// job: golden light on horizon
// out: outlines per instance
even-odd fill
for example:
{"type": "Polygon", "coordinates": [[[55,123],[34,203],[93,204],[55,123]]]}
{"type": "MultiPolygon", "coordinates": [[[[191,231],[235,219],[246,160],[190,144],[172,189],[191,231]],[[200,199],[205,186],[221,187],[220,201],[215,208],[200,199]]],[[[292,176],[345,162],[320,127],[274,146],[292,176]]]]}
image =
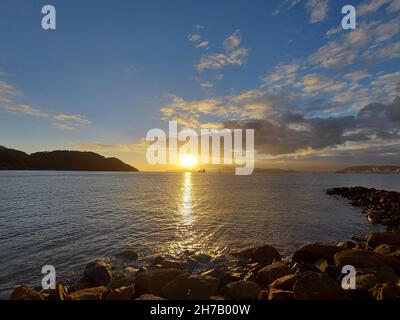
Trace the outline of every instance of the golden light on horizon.
{"type": "Polygon", "coordinates": [[[181,166],[185,168],[191,168],[195,166],[198,162],[197,158],[195,156],[188,154],[183,154],[185,155],[181,155],[179,160],[181,166]]]}

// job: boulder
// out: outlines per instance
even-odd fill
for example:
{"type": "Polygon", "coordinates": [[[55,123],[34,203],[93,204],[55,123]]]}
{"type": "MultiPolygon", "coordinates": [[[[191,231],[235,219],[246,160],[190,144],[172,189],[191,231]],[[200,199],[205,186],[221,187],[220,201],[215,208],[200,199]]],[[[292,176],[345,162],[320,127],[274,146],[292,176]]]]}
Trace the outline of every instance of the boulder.
{"type": "Polygon", "coordinates": [[[48,300],[66,300],[68,293],[67,287],[61,284],[56,284],[56,288],[54,289],[48,290],[48,295],[49,293],[48,300]]]}
{"type": "Polygon", "coordinates": [[[116,253],[118,254],[113,255],[117,258],[125,260],[134,261],[138,259],[139,258],[139,254],[136,251],[132,250],[124,250],[120,252],[116,253]]]}
{"type": "Polygon", "coordinates": [[[15,288],[15,290],[11,293],[10,298],[10,300],[44,300],[44,297],[37,291],[31,287],[26,285],[22,285],[15,288]]]}
{"type": "Polygon", "coordinates": [[[236,256],[243,259],[248,259],[252,261],[253,262],[257,262],[263,264],[270,264],[275,261],[281,261],[281,257],[279,253],[276,249],[269,245],[264,245],[264,246],[249,248],[244,250],[232,252],[232,255],[236,256]]]}
{"type": "Polygon", "coordinates": [[[226,271],[224,267],[219,267],[221,268],[217,268],[205,271],[200,274],[203,276],[210,276],[218,279],[222,282],[224,279],[226,275],[226,271]]]}
{"type": "Polygon", "coordinates": [[[241,281],[233,282],[229,283],[226,287],[226,289],[225,293],[230,297],[236,300],[257,300],[260,290],[260,288],[258,284],[254,282],[250,281],[239,280],[241,281]]]}
{"type": "Polygon", "coordinates": [[[208,276],[196,275],[191,276],[186,274],[182,274],[174,279],[163,287],[163,295],[169,299],[176,300],[205,300],[216,294],[219,288],[220,282],[221,281],[216,278],[208,276]]]}
{"type": "Polygon", "coordinates": [[[134,284],[135,280],[135,278],[133,277],[129,277],[124,275],[120,275],[118,276],[113,278],[110,283],[108,283],[106,287],[113,290],[122,287],[128,287],[134,284]]]}
{"type": "Polygon", "coordinates": [[[357,245],[357,244],[351,241],[344,241],[339,243],[338,242],[337,246],[343,249],[352,249],[356,247],[357,245]]]}
{"type": "Polygon", "coordinates": [[[268,300],[293,300],[294,298],[294,293],[291,291],[282,290],[276,289],[271,289],[268,293],[268,300]]]}
{"type": "Polygon", "coordinates": [[[367,238],[367,247],[369,248],[378,246],[382,244],[386,244],[400,247],[400,232],[379,232],[375,233],[370,233],[367,238]]]}
{"type": "Polygon", "coordinates": [[[388,255],[392,253],[396,252],[397,249],[398,248],[393,246],[385,244],[382,244],[378,246],[373,250],[376,253],[386,255],[388,255]]]}
{"type": "Polygon", "coordinates": [[[309,244],[311,245],[306,245],[296,250],[292,257],[292,261],[299,262],[307,262],[314,263],[316,260],[321,259],[327,260],[329,262],[333,262],[333,258],[335,254],[339,252],[344,250],[342,247],[330,245],[318,244],[309,244]]]}
{"type": "Polygon", "coordinates": [[[84,271],[84,279],[96,286],[106,285],[107,284],[111,281],[112,277],[112,270],[110,265],[101,260],[96,260],[87,264],[84,271]]]}
{"type": "Polygon", "coordinates": [[[105,287],[103,286],[99,286],[97,287],[89,288],[76,291],[69,294],[68,299],[71,300],[101,300],[105,294],[109,290],[105,287]]]}
{"type": "Polygon", "coordinates": [[[295,283],[300,276],[300,274],[291,274],[287,275],[277,279],[268,286],[272,289],[274,289],[288,291],[293,291],[293,288],[295,283]]]}
{"type": "Polygon", "coordinates": [[[278,261],[280,262],[275,262],[259,270],[257,274],[257,277],[260,283],[265,286],[269,285],[271,283],[277,279],[289,274],[293,272],[288,266],[286,263],[282,262],[278,261]]]}
{"type": "Polygon", "coordinates": [[[132,300],[135,293],[134,287],[132,286],[128,286],[130,287],[124,287],[118,288],[109,292],[105,295],[104,300],[132,300]]]}
{"type": "Polygon", "coordinates": [[[166,299],[155,295],[149,294],[145,294],[141,295],[137,298],[134,300],[166,300],[166,299]]]}
{"type": "Polygon", "coordinates": [[[152,294],[158,296],[162,295],[162,288],[167,284],[176,278],[184,273],[184,271],[177,269],[160,269],[151,271],[138,273],[136,277],[135,285],[135,289],[138,295],[147,294],[152,294]]]}
{"type": "Polygon", "coordinates": [[[357,268],[380,267],[390,267],[396,270],[400,270],[400,261],[394,257],[382,255],[374,252],[357,249],[350,250],[346,250],[335,254],[334,261],[336,266],[342,267],[345,265],[352,265],[357,268]]]}
{"type": "Polygon", "coordinates": [[[347,298],[343,291],[336,282],[326,275],[320,273],[312,272],[308,271],[301,275],[294,285],[294,299],[297,300],[347,300],[347,298]]]}
{"type": "Polygon", "coordinates": [[[373,298],[377,300],[399,300],[400,298],[400,287],[391,282],[387,282],[383,284],[378,283],[369,291],[373,298]]]}

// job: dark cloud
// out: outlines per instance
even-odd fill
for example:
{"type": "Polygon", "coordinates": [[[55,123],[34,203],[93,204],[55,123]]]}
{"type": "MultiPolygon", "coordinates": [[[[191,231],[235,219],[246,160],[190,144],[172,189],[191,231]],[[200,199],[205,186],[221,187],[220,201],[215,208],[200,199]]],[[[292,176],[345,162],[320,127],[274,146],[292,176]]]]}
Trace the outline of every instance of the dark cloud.
{"type": "MultiPolygon", "coordinates": [[[[297,108],[296,111],[290,111],[290,108],[272,108],[265,119],[250,121],[233,121],[224,123],[226,128],[250,128],[255,129],[255,141],[257,152],[265,155],[276,156],[296,153],[305,150],[321,150],[328,147],[334,147],[343,145],[347,142],[356,143],[380,143],[389,145],[400,141],[400,98],[398,97],[392,103],[387,105],[378,103],[369,104],[363,108],[354,116],[326,117],[316,117],[308,118],[306,109],[297,108]]],[[[389,153],[400,153],[396,148],[389,153]]]]}

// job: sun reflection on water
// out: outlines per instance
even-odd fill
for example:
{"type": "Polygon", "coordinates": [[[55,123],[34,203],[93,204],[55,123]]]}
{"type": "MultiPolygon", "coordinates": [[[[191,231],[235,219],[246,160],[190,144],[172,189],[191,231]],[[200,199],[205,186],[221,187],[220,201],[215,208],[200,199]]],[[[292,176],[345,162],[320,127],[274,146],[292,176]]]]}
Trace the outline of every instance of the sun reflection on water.
{"type": "Polygon", "coordinates": [[[191,172],[186,172],[184,176],[184,181],[183,181],[181,197],[181,202],[179,210],[180,215],[181,213],[182,220],[184,225],[188,226],[192,225],[193,221],[193,210],[192,187],[192,176],[191,172]]]}

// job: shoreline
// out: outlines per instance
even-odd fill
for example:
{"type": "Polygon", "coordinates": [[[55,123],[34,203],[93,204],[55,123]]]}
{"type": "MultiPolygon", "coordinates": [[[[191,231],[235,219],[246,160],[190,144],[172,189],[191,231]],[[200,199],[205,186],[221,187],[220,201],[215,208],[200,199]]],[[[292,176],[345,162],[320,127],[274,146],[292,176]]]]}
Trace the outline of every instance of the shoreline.
{"type": "MultiPolygon", "coordinates": [[[[290,258],[282,257],[273,246],[266,245],[230,252],[236,258],[235,265],[229,267],[223,264],[214,263],[212,268],[198,273],[188,271],[183,262],[156,255],[150,259],[147,267],[135,268],[134,263],[139,257],[136,252],[128,250],[120,253],[120,258],[132,262],[132,267],[125,268],[124,273],[116,272],[107,261],[97,260],[88,263],[79,279],[58,283],[55,290],[37,290],[25,285],[18,286],[10,295],[11,300],[201,300],[381,300],[400,300],[400,224],[399,213],[400,193],[359,187],[327,189],[327,194],[346,198],[352,201],[352,205],[362,208],[368,216],[375,217],[370,222],[385,225],[389,230],[382,232],[369,233],[365,238],[349,236],[349,240],[333,245],[316,243],[304,245],[296,250],[290,258]],[[346,274],[341,274],[344,265],[353,265],[357,272],[355,278],[356,290],[344,290],[341,286],[341,281],[346,274]]],[[[205,254],[188,255],[194,265],[210,262],[213,258],[205,254]]]]}

